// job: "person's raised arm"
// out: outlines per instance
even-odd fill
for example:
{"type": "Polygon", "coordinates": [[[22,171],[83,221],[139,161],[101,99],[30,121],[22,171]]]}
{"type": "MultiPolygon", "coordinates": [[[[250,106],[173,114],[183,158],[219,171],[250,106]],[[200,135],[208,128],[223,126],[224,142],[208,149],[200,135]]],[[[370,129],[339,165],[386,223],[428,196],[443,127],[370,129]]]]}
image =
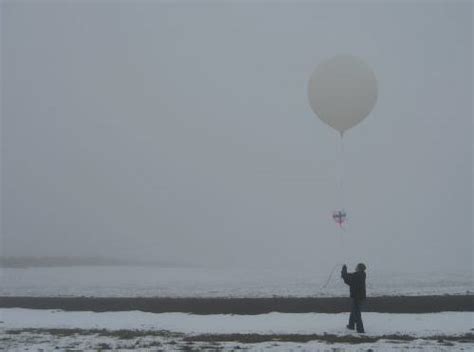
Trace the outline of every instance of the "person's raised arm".
{"type": "Polygon", "coordinates": [[[346,284],[349,285],[351,285],[352,281],[352,275],[348,273],[347,272],[347,266],[344,264],[341,271],[341,276],[346,284]]]}

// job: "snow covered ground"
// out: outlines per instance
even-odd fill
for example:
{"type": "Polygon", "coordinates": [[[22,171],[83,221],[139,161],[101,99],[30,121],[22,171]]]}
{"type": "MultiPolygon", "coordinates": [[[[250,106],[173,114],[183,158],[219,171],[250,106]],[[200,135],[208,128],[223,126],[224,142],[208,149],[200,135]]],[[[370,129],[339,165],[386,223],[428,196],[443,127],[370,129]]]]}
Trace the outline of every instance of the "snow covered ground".
{"type": "Polygon", "coordinates": [[[289,351],[333,351],[338,349],[346,351],[363,351],[372,350],[393,351],[407,348],[428,351],[474,350],[474,312],[449,312],[426,314],[402,314],[364,313],[367,334],[361,335],[344,329],[348,314],[329,314],[307,313],[301,314],[273,313],[258,315],[195,315],[183,313],[148,313],[136,311],[95,313],[91,312],[69,312],[54,310],[0,309],[0,332],[4,350],[13,351],[62,350],[73,349],[78,350],[118,349],[147,351],[154,350],[233,350],[237,349],[289,351]]]}
{"type": "MultiPolygon", "coordinates": [[[[147,297],[236,297],[307,296],[339,296],[347,294],[347,288],[339,278],[339,274],[336,270],[327,287],[322,288],[329,275],[329,271],[318,273],[312,270],[271,270],[192,268],[169,268],[130,266],[79,266],[73,267],[21,268],[0,268],[0,296],[59,296],[130,297],[134,296],[147,297]]],[[[428,274],[379,273],[369,270],[367,283],[369,296],[388,295],[422,295],[463,294],[474,291],[474,285],[471,273],[463,274],[450,274],[434,273],[428,274]]]]}
{"type": "MultiPolygon", "coordinates": [[[[0,310],[0,350],[11,351],[131,350],[136,351],[232,351],[238,349],[253,351],[397,351],[404,349],[427,351],[464,351],[474,350],[473,312],[447,312],[427,314],[401,314],[363,313],[367,334],[359,335],[345,329],[347,314],[305,313],[301,314],[275,313],[256,315],[197,315],[182,313],[149,313],[137,311],[96,313],[86,311],[74,312],[10,308],[0,310]]],[[[75,267],[19,268],[0,269],[0,296],[82,296],[105,297],[198,297],[345,296],[348,290],[335,273],[326,288],[321,288],[328,278],[329,272],[265,270],[190,268],[166,268],[131,266],[79,266],[75,267]]],[[[463,294],[474,291],[471,274],[387,274],[368,271],[368,295],[422,295],[463,294]]]]}
{"type": "MultiPolygon", "coordinates": [[[[347,333],[345,327],[348,314],[344,313],[336,314],[312,313],[274,313],[255,315],[226,315],[222,314],[208,315],[198,315],[183,313],[151,313],[138,311],[108,312],[99,313],[83,311],[39,310],[16,308],[2,308],[0,312],[3,327],[12,328],[67,328],[119,330],[123,329],[164,330],[189,334],[196,334],[217,333],[221,334],[244,333],[275,334],[305,334],[320,333],[343,334],[347,333]]],[[[376,336],[387,334],[406,334],[420,336],[429,336],[439,334],[451,334],[469,333],[473,327],[474,312],[443,312],[442,313],[410,314],[364,313],[366,324],[367,335],[376,336]]]]}

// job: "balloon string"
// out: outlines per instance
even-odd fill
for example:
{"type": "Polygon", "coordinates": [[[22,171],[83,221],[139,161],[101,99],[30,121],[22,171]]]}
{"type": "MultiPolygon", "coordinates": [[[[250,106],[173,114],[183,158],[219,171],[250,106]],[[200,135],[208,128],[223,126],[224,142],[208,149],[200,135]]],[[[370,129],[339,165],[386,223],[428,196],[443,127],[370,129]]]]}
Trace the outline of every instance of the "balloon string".
{"type": "Polygon", "coordinates": [[[340,176],[339,181],[340,203],[341,209],[346,215],[345,223],[340,225],[340,231],[341,229],[340,236],[341,240],[340,242],[341,260],[344,260],[345,253],[344,238],[346,234],[346,228],[348,219],[347,212],[345,208],[344,180],[345,168],[345,155],[344,140],[343,135],[341,132],[340,147],[340,176]]]}
{"type": "Polygon", "coordinates": [[[345,152],[343,135],[341,133],[340,146],[340,177],[339,182],[340,194],[340,198],[342,209],[340,210],[344,210],[345,206],[344,187],[344,183],[345,163],[345,152]]]}
{"type": "MultiPolygon", "coordinates": [[[[339,205],[341,208],[338,210],[347,214],[345,210],[344,182],[345,164],[345,151],[344,144],[343,133],[340,134],[341,140],[340,138],[339,165],[339,200],[340,204],[339,205]]],[[[340,229],[340,263],[335,264],[332,268],[327,279],[321,287],[320,289],[326,289],[331,281],[335,271],[338,267],[342,267],[341,262],[344,262],[345,253],[344,252],[344,236],[346,231],[345,224],[341,223],[339,227],[340,229]]]]}
{"type": "MultiPolygon", "coordinates": [[[[344,184],[345,162],[345,151],[344,144],[343,133],[341,133],[340,145],[339,166],[339,197],[340,207],[339,211],[343,211],[347,214],[345,210],[344,184]]],[[[344,255],[345,257],[344,248],[344,237],[346,230],[342,222],[339,227],[341,236],[340,237],[340,250],[341,262],[344,262],[344,255]]],[[[338,263],[333,266],[327,279],[321,287],[320,289],[326,289],[330,282],[332,278],[335,271],[338,267],[342,267],[343,264],[338,263]]]]}

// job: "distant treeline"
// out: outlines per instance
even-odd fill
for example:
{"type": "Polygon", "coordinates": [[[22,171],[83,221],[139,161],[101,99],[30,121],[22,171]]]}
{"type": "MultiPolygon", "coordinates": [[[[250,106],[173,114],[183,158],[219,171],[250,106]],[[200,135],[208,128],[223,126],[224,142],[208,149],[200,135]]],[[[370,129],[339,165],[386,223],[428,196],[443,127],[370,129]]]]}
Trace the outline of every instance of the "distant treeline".
{"type": "Polygon", "coordinates": [[[109,266],[124,265],[128,266],[139,265],[168,267],[179,266],[175,264],[163,262],[151,261],[136,261],[112,258],[94,257],[78,257],[58,256],[56,257],[0,257],[0,267],[7,268],[47,267],[91,266],[109,266]]]}

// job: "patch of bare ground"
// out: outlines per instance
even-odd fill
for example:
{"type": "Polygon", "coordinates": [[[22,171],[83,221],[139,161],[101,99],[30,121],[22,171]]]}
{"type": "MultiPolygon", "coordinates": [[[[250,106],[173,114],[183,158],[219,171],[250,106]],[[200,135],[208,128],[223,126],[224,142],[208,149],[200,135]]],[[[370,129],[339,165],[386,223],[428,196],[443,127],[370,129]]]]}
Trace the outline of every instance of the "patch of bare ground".
{"type": "Polygon", "coordinates": [[[391,335],[372,336],[360,335],[344,335],[322,334],[282,334],[278,335],[270,334],[205,334],[193,336],[188,336],[184,337],[184,341],[207,342],[212,341],[219,342],[257,343],[274,341],[281,342],[298,342],[303,343],[311,341],[321,341],[329,343],[344,343],[349,344],[372,343],[381,340],[387,340],[395,342],[403,342],[412,341],[416,339],[433,340],[446,344],[454,342],[465,343],[474,343],[474,334],[469,333],[462,335],[455,335],[451,336],[437,335],[423,337],[419,337],[408,335],[399,335],[395,334],[391,335]]]}
{"type": "Polygon", "coordinates": [[[184,334],[172,332],[165,330],[117,330],[95,329],[78,329],[74,328],[70,329],[53,329],[31,328],[27,328],[23,329],[14,329],[6,330],[4,333],[14,335],[24,333],[39,334],[37,335],[46,334],[62,337],[77,335],[91,335],[111,337],[123,340],[127,340],[142,337],[148,337],[152,336],[168,338],[179,338],[184,336],[184,334]]]}
{"type": "MultiPolygon", "coordinates": [[[[0,308],[58,309],[69,311],[85,311],[104,312],[137,310],[147,312],[159,313],[172,312],[183,312],[195,314],[242,314],[246,315],[263,314],[271,312],[294,313],[338,313],[350,311],[350,299],[346,297],[284,297],[250,298],[182,298],[160,297],[10,297],[0,296],[0,308]]],[[[369,312],[392,313],[430,313],[448,311],[474,311],[474,294],[464,295],[412,296],[381,296],[368,298],[364,311],[369,312]]]]}
{"type": "MultiPolygon", "coordinates": [[[[200,348],[206,347],[209,350],[221,348],[217,343],[228,342],[232,342],[248,344],[267,342],[273,342],[277,343],[286,342],[290,342],[303,343],[311,341],[318,341],[325,342],[329,344],[335,343],[350,344],[373,343],[382,340],[392,343],[401,343],[416,340],[435,341],[445,346],[450,346],[454,343],[474,343],[474,333],[469,333],[458,335],[436,335],[419,337],[410,335],[396,334],[375,336],[361,335],[308,334],[211,334],[189,335],[162,330],[117,330],[95,329],[46,329],[30,328],[28,329],[12,329],[4,331],[6,335],[31,334],[42,336],[46,334],[59,337],[92,335],[99,336],[116,338],[120,340],[130,340],[145,337],[160,337],[170,341],[165,344],[172,345],[178,345],[179,341],[186,342],[185,346],[180,344],[179,348],[183,350],[191,351],[195,349],[194,343],[198,343],[200,348]]],[[[146,345],[157,347],[162,343],[150,341],[146,345]]]]}

